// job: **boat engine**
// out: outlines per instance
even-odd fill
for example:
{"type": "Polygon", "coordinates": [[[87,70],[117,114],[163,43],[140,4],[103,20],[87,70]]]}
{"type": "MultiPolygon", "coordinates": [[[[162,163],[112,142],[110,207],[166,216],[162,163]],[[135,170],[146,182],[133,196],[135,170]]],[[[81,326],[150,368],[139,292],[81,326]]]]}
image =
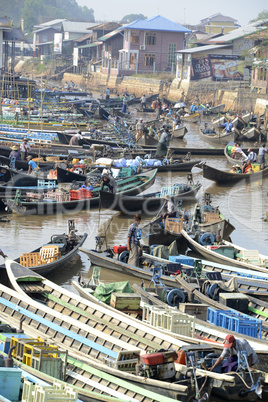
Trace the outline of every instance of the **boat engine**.
{"type": "Polygon", "coordinates": [[[166,381],[172,381],[175,377],[176,373],[174,361],[177,359],[177,353],[173,350],[169,351],[161,350],[154,353],[141,355],[140,356],[139,361],[136,367],[136,375],[143,376],[149,378],[161,380],[166,381]]]}

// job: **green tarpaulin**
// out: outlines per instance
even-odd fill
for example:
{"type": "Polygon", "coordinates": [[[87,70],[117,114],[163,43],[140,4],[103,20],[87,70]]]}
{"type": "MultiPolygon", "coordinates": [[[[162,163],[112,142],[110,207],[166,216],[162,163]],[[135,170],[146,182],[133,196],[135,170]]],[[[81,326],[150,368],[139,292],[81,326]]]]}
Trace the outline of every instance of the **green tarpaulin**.
{"type": "Polygon", "coordinates": [[[106,283],[101,284],[95,289],[94,296],[101,301],[109,305],[110,305],[111,295],[113,292],[118,293],[134,293],[130,284],[129,281],[124,281],[120,282],[106,283]]]}

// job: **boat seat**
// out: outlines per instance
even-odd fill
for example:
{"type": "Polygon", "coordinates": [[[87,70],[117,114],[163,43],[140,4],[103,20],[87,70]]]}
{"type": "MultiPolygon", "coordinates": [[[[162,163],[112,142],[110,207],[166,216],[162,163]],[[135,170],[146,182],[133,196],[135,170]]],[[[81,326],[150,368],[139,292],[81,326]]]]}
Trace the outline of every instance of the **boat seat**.
{"type": "Polygon", "coordinates": [[[136,349],[132,350],[123,350],[119,351],[117,356],[115,360],[107,356],[105,359],[105,363],[110,367],[115,368],[115,369],[127,372],[136,373],[136,365],[138,362],[138,358],[140,354],[141,350],[139,349],[136,349]]]}
{"type": "Polygon", "coordinates": [[[260,264],[261,262],[261,260],[259,256],[259,251],[257,250],[241,250],[240,255],[242,260],[248,261],[250,263],[256,264],[260,264]]]}

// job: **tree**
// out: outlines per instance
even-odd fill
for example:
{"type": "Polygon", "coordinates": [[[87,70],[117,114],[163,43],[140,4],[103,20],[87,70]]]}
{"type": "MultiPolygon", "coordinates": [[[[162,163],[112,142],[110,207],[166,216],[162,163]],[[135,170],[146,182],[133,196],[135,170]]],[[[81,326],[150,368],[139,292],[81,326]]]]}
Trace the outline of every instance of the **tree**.
{"type": "Polygon", "coordinates": [[[263,10],[263,11],[259,13],[257,17],[254,19],[250,20],[250,23],[255,22],[260,20],[263,21],[267,19],[268,19],[268,10],[263,10]]]}
{"type": "Polygon", "coordinates": [[[148,18],[142,14],[130,14],[125,16],[124,16],[120,22],[120,23],[124,24],[125,23],[130,23],[136,20],[141,19],[139,20],[144,20],[148,18]]]}

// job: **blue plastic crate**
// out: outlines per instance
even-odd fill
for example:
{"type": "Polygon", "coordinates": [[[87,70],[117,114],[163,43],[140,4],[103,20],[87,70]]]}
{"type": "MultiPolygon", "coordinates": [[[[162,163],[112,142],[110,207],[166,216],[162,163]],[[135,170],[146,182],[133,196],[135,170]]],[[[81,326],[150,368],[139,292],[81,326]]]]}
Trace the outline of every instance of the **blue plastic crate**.
{"type": "Polygon", "coordinates": [[[217,326],[245,335],[251,336],[257,338],[261,338],[262,324],[262,320],[259,320],[242,313],[238,313],[233,310],[229,310],[225,311],[221,310],[216,310],[209,307],[207,310],[207,322],[211,323],[217,326]]]}

